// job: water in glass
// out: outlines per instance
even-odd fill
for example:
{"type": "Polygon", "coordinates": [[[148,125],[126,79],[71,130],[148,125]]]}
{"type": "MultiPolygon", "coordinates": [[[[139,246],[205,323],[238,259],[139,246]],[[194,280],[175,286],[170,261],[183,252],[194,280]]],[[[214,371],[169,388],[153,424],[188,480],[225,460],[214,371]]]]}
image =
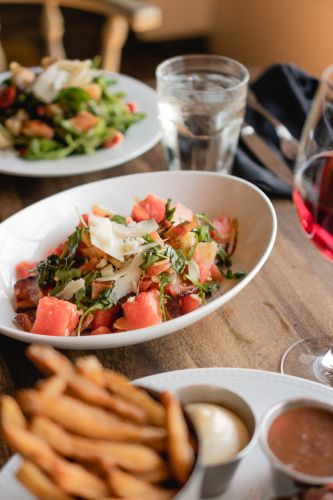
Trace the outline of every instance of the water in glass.
{"type": "Polygon", "coordinates": [[[160,93],[159,102],[159,114],[163,132],[163,141],[170,170],[197,170],[216,171],[224,173],[230,172],[237,145],[245,110],[246,94],[246,86],[237,86],[239,80],[231,75],[206,71],[199,71],[188,74],[177,74],[169,75],[167,80],[163,84],[163,89],[160,93]]]}

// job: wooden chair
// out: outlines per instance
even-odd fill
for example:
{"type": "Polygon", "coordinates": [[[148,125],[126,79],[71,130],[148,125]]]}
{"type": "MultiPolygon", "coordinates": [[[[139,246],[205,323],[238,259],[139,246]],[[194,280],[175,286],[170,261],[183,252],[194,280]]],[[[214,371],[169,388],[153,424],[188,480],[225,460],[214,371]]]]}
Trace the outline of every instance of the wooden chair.
{"type": "MultiPolygon", "coordinates": [[[[161,25],[162,17],[160,8],[148,2],[139,0],[0,0],[1,4],[42,4],[41,28],[46,47],[46,54],[53,57],[60,58],[67,57],[63,42],[65,27],[64,19],[61,10],[62,6],[103,15],[105,19],[102,36],[102,46],[101,51],[103,68],[112,71],[118,71],[120,66],[122,50],[127,38],[129,29],[136,33],[140,33],[157,28],[161,25]]],[[[6,70],[6,57],[0,42],[0,71],[6,70]]]]}

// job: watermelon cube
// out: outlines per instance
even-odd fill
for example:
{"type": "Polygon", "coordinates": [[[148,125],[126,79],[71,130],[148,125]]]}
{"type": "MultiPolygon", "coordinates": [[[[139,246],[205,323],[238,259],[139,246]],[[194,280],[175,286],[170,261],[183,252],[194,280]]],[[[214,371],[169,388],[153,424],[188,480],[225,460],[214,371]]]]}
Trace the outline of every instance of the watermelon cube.
{"type": "Polygon", "coordinates": [[[31,331],[33,333],[57,336],[69,336],[77,326],[79,319],[79,312],[76,305],[66,301],[58,299],[56,297],[44,296],[39,302],[37,307],[36,318],[31,331]]]}

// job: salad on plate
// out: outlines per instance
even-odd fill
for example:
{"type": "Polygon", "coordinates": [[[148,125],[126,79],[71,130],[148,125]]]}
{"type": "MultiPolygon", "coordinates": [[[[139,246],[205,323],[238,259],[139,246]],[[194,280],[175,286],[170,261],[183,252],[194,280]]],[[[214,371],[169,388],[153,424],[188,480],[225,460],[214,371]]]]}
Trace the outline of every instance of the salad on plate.
{"type": "Polygon", "coordinates": [[[93,205],[91,214],[78,214],[79,222],[72,234],[55,248],[49,250],[45,259],[37,262],[23,261],[17,264],[16,269],[18,280],[14,286],[17,314],[15,321],[24,331],[40,334],[66,336],[109,334],[149,327],[193,311],[199,307],[224,284],[226,280],[241,279],[246,273],[231,268],[231,257],[236,247],[238,230],[237,220],[225,214],[209,219],[206,214],[197,214],[187,207],[170,199],[166,200],[149,193],[144,199],[136,201],[129,216],[117,213],[99,204],[93,205]]]}
{"type": "Polygon", "coordinates": [[[137,111],[136,102],[126,102],[126,97],[123,92],[112,92],[112,85],[116,83],[115,79],[97,69],[95,60],[56,60],[49,58],[43,58],[39,71],[24,67],[15,62],[10,64],[10,76],[0,85],[0,149],[6,151],[15,151],[22,159],[33,160],[56,160],[76,154],[90,154],[101,148],[110,148],[121,142],[128,128],[144,118],[144,113],[137,111]]]}

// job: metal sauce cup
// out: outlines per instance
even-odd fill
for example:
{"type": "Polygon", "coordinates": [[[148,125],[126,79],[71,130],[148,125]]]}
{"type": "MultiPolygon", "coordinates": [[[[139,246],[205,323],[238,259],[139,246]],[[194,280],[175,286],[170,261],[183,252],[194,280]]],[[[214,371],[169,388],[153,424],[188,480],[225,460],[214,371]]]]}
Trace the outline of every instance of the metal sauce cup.
{"type": "MultiPolygon", "coordinates": [[[[173,498],[176,500],[198,500],[201,498],[200,495],[203,476],[204,470],[199,460],[199,453],[197,453],[195,463],[192,471],[190,476],[187,481],[177,493],[173,498]]],[[[184,405],[182,404],[183,409],[187,425],[188,425],[189,431],[192,438],[196,444],[199,450],[199,439],[198,434],[190,418],[186,414],[184,410],[184,405]]],[[[161,401],[161,392],[141,385],[137,386],[149,393],[152,397],[158,401],[161,401]]]]}
{"type": "MultiPolygon", "coordinates": [[[[208,465],[202,464],[204,471],[201,492],[202,497],[216,496],[227,489],[236,470],[241,460],[252,448],[256,440],[256,420],[253,412],[244,399],[235,393],[221,387],[210,385],[193,385],[176,390],[176,394],[184,407],[189,404],[194,403],[210,403],[218,405],[227,409],[235,413],[244,423],[249,433],[250,440],[248,444],[234,456],[234,458],[228,461],[219,463],[215,465],[208,465]]],[[[199,437],[199,461],[200,459],[200,435],[199,437]]]]}
{"type": "Polygon", "coordinates": [[[278,458],[276,456],[268,445],[268,432],[274,420],[279,416],[290,410],[298,408],[307,407],[322,409],[333,413],[333,406],[316,400],[301,398],[303,399],[286,400],[275,405],[266,412],[260,424],[260,443],[263,450],[270,462],[272,469],[272,477],[274,490],[277,496],[288,496],[296,493],[311,486],[324,486],[322,485],[333,483],[333,476],[316,476],[303,473],[293,469],[278,458]]]}

